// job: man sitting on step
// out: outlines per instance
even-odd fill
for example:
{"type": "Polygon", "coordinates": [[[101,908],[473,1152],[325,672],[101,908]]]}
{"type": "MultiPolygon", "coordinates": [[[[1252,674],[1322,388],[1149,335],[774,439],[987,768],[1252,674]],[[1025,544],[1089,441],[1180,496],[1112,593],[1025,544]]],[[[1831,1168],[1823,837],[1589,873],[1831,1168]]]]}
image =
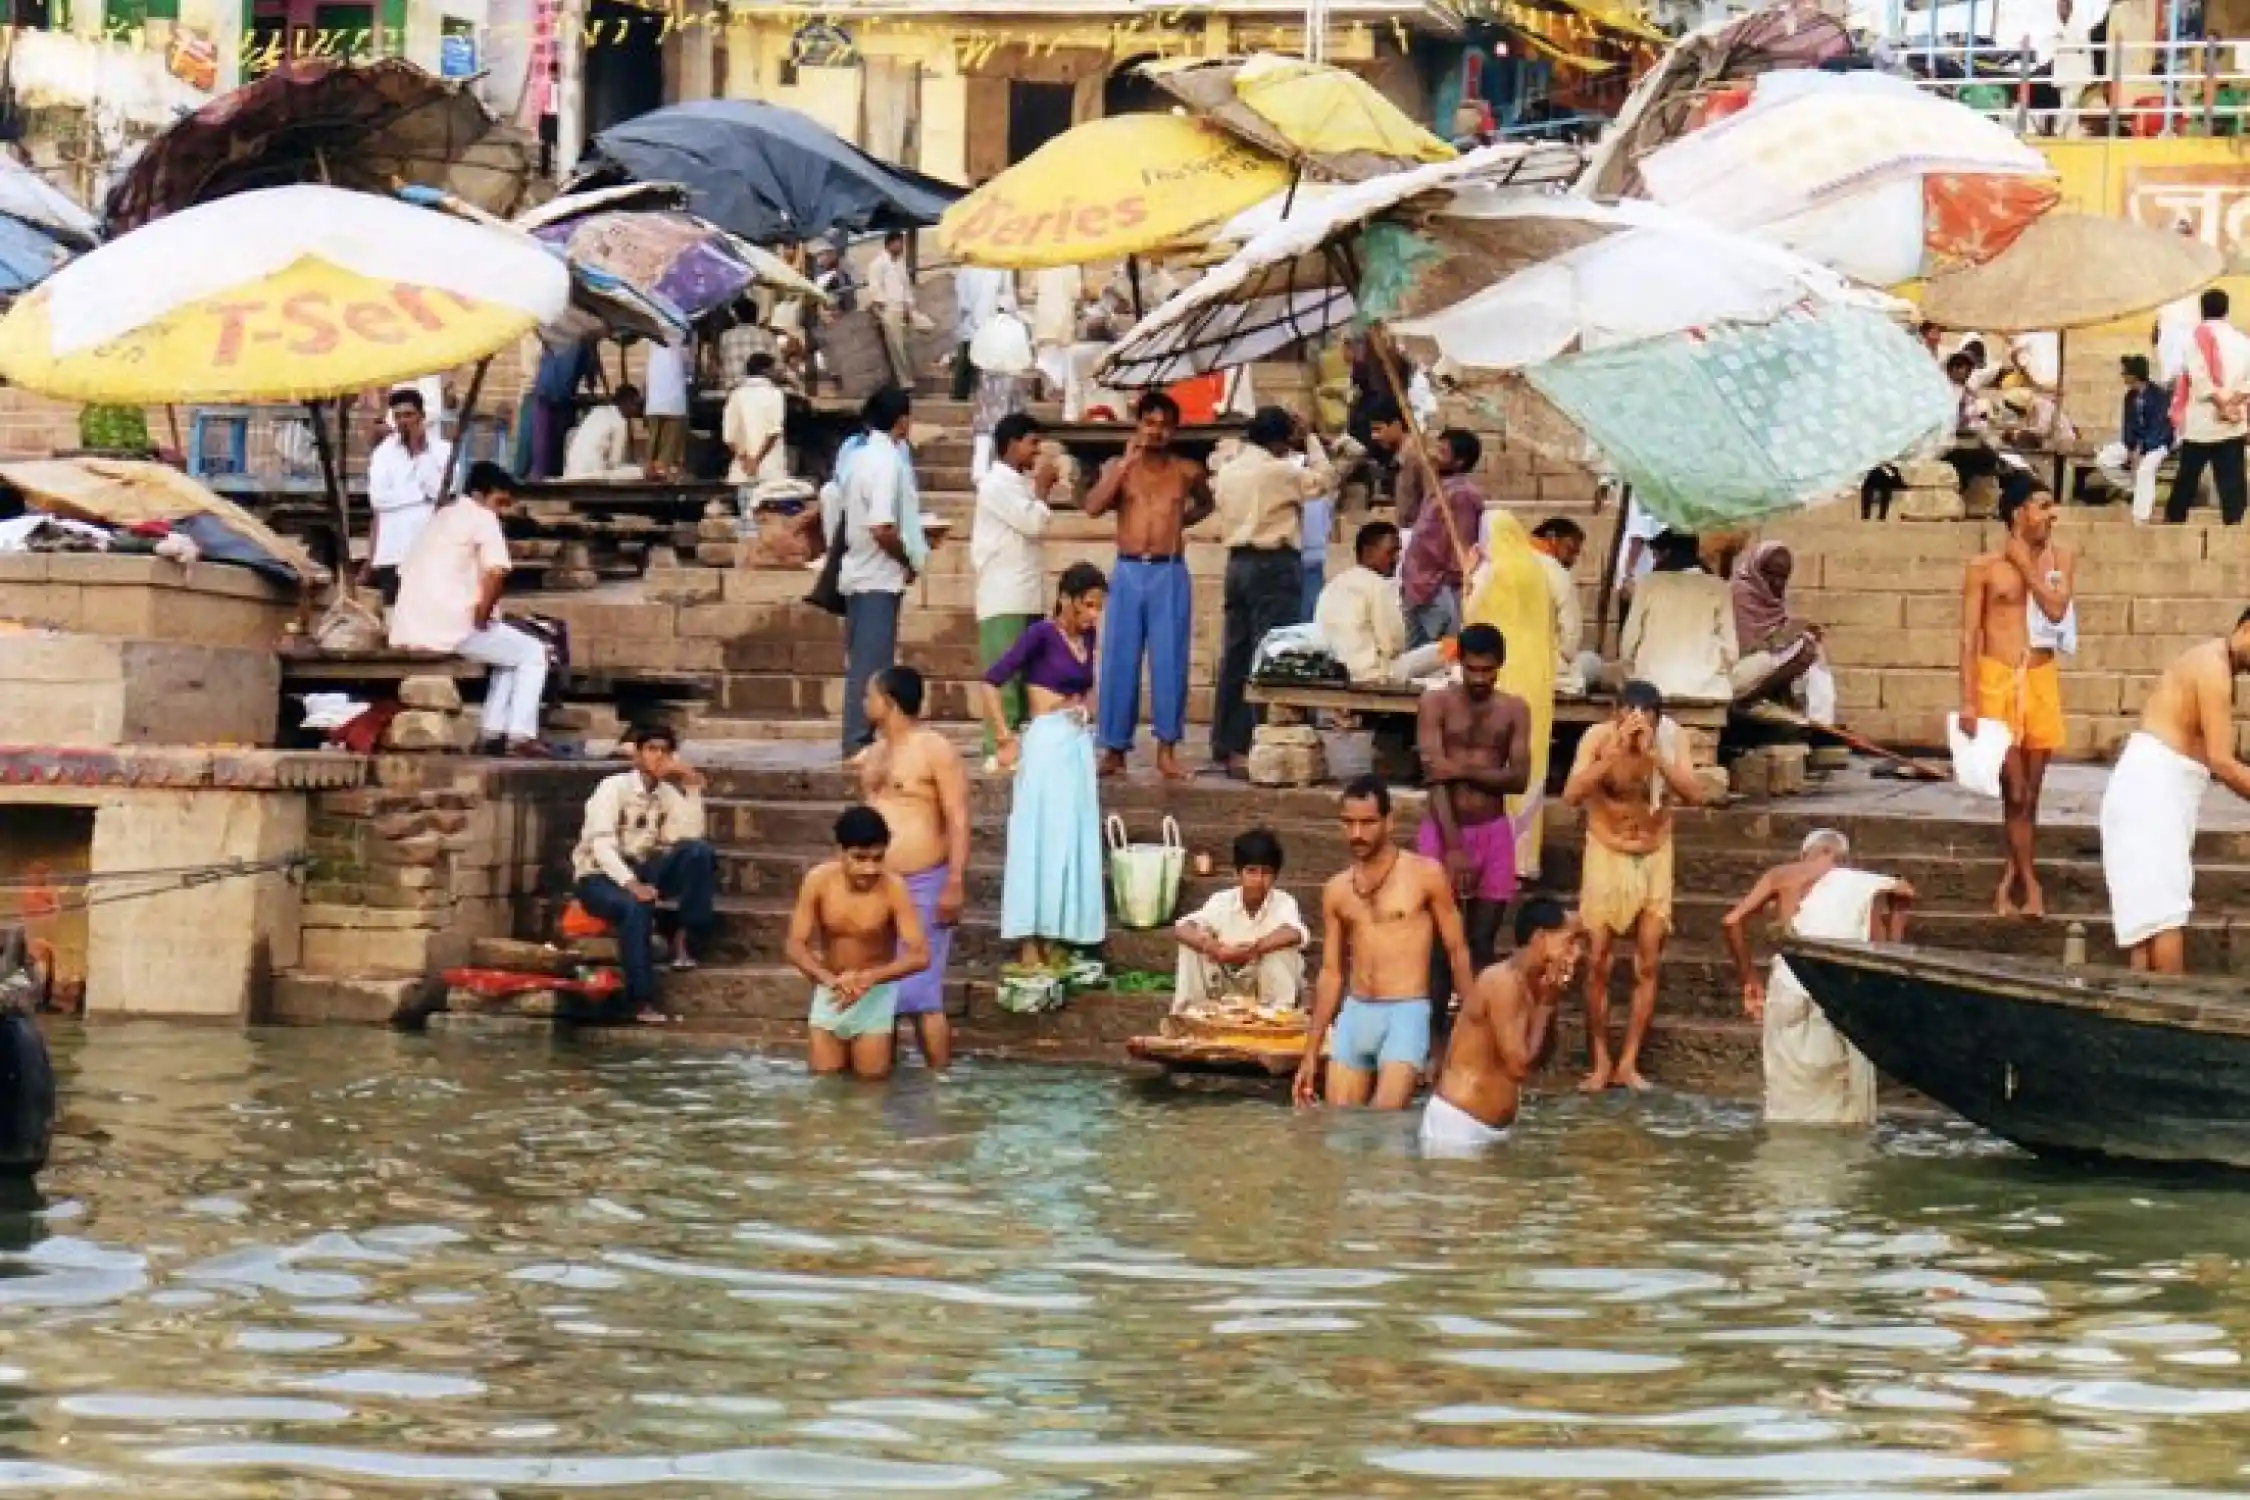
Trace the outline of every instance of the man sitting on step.
{"type": "Polygon", "coordinates": [[[657,1003],[654,949],[660,923],[669,928],[671,965],[676,971],[694,968],[692,945],[712,925],[716,872],[715,852],[704,837],[703,775],[678,756],[675,732],[659,724],[636,729],[632,735],[634,768],[601,781],[587,804],[581,838],[572,856],[577,898],[587,911],[615,928],[625,982],[624,1007],[645,1024],[662,1024],[667,1018],[657,1003]]]}

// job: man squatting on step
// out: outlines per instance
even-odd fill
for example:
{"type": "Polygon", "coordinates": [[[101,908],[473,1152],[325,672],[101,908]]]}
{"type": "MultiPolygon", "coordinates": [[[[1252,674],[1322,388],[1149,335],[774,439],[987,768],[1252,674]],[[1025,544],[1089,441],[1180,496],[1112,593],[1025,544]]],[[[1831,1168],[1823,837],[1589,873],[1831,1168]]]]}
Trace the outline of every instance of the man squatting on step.
{"type": "Polygon", "coordinates": [[[713,924],[717,858],[706,840],[702,774],[678,755],[675,732],[662,725],[648,725],[632,732],[634,769],[605,778],[588,801],[573,861],[577,899],[587,912],[614,927],[625,982],[623,1008],[648,1025],[666,1020],[657,1003],[657,979],[651,950],[661,927],[671,929],[671,966],[679,971],[694,967],[691,944],[713,924]]]}
{"type": "Polygon", "coordinates": [[[1313,1104],[1324,1039],[1335,1025],[1334,1046],[1327,1065],[1326,1098],[1330,1105],[1402,1110],[1408,1106],[1430,1058],[1433,1004],[1451,1000],[1429,993],[1433,947],[1441,943],[1453,975],[1472,975],[1461,918],[1443,865],[1394,846],[1390,793],[1379,777],[1356,777],[1342,792],[1339,811],[1351,865],[1326,883],[1322,897],[1324,941],[1314,1009],[1292,1094],[1300,1107],[1313,1104]]]}
{"type": "Polygon", "coordinates": [[[906,881],[884,867],[892,838],[882,815],[867,806],[852,806],[839,816],[834,827],[839,856],[812,869],[802,881],[785,948],[789,962],[816,985],[809,1015],[808,1066],[813,1074],[849,1073],[863,1079],[886,1079],[893,1066],[897,982],[925,969],[929,951],[906,881]]]}
{"type": "Polygon", "coordinates": [[[926,683],[915,668],[892,665],[870,681],[864,707],[877,737],[857,762],[867,802],[885,819],[892,835],[885,866],[905,881],[929,945],[929,965],[897,984],[897,1016],[911,1021],[926,1065],[935,1071],[949,1067],[951,1038],[942,996],[953,935],[964,905],[969,846],[968,784],[962,757],[946,737],[920,723],[926,683]]]}
{"type": "Polygon", "coordinates": [[[1505,1141],[1518,1112],[1521,1087],[1549,1045],[1557,1003],[1575,972],[1582,930],[1575,918],[1550,897],[1535,897],[1524,902],[1515,917],[1517,948],[1507,961],[1487,967],[1468,990],[1443,1053],[1442,1064],[1420,1125],[1419,1140],[1425,1156],[1465,1156],[1505,1141]]]}
{"type": "Polygon", "coordinates": [[[2172,974],[2185,973],[2185,931],[2193,910],[2194,848],[2203,793],[2213,778],[2241,797],[2250,797],[2250,770],[2237,756],[2233,679],[2250,668],[2250,611],[2244,611],[2230,635],[2194,646],[2171,662],[2145,703],[2138,730],[2130,737],[2106,786],[2100,812],[2103,867],[2117,943],[2128,950],[2133,969],[2172,974]]]}

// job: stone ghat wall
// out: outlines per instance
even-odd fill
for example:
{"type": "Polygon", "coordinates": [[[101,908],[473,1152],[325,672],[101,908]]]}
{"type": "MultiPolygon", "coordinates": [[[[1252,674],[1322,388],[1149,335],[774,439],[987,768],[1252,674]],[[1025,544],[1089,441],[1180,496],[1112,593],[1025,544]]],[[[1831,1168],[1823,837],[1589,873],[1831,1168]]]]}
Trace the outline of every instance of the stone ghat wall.
{"type": "Polygon", "coordinates": [[[546,897],[567,889],[569,853],[577,838],[585,800],[600,777],[621,767],[520,764],[443,755],[375,756],[368,786],[316,795],[306,819],[307,847],[315,861],[304,891],[298,963],[275,983],[270,1019],[283,1022],[386,1021],[443,969],[465,963],[475,938],[538,934],[547,916],[546,897]]]}

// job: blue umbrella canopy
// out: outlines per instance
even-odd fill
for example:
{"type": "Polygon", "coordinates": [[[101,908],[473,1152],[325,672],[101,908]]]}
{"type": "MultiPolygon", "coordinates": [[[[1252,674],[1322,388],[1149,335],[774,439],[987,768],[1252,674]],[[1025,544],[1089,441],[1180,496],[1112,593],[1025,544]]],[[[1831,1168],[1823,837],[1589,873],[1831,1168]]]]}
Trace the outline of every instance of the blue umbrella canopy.
{"type": "Polygon", "coordinates": [[[703,100],[658,109],[598,134],[589,164],[570,190],[628,182],[677,183],[687,188],[691,212],[756,245],[811,239],[839,230],[849,233],[919,228],[933,224],[966,190],[868,155],[796,110],[755,100],[703,100]]]}

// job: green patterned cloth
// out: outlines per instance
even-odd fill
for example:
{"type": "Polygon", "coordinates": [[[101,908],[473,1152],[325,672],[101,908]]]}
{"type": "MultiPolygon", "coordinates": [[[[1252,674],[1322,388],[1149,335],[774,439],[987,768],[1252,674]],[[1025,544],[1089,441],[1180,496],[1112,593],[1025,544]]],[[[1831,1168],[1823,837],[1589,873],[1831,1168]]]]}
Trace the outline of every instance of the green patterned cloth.
{"type": "Polygon", "coordinates": [[[1672,527],[1697,532],[1727,529],[1857,488],[1866,473],[1946,433],[1954,419],[1954,398],[1942,373],[1916,340],[1884,316],[1865,307],[1829,306],[1795,313],[1768,325],[1731,327],[1561,357],[1525,371],[1531,384],[1606,453],[1643,507],[1672,527]]]}
{"type": "Polygon", "coordinates": [[[80,447],[85,450],[98,453],[141,453],[150,449],[150,442],[145,411],[141,407],[90,404],[82,408],[79,425],[80,447]]]}

